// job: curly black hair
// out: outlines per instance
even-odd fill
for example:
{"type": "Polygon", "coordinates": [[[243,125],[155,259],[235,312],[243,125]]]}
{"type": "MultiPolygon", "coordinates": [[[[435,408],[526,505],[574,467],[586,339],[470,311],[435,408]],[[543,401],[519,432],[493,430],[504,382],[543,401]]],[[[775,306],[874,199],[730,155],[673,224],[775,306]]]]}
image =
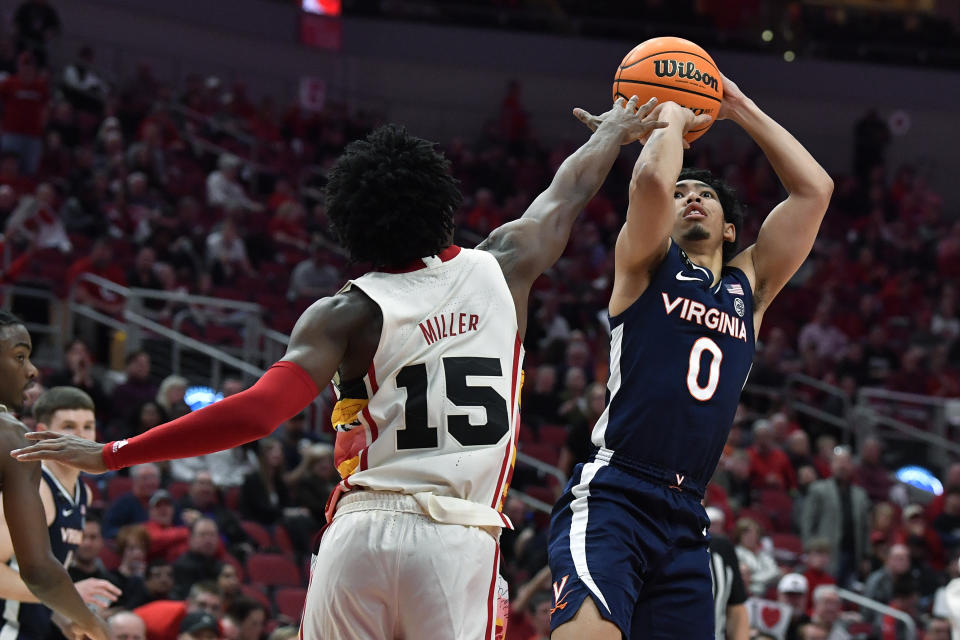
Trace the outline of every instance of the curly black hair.
{"type": "Polygon", "coordinates": [[[376,268],[402,268],[417,258],[436,254],[450,244],[454,227],[454,214],[462,200],[456,181],[450,174],[450,163],[429,141],[410,135],[403,126],[389,124],[377,128],[364,139],[352,142],[330,170],[325,191],[326,210],[333,233],[354,262],[369,262],[376,268]]]}
{"type": "Polygon", "coordinates": [[[736,236],[733,242],[723,242],[723,262],[726,263],[738,253],[740,234],[744,219],[744,210],[734,190],[728,183],[712,174],[709,170],[687,167],[681,171],[677,181],[694,180],[702,182],[708,185],[716,192],[723,211],[725,221],[734,225],[736,236]]]}
{"type": "Polygon", "coordinates": [[[0,328],[8,326],[24,325],[23,321],[15,315],[8,311],[4,310],[0,310],[0,328]]]}

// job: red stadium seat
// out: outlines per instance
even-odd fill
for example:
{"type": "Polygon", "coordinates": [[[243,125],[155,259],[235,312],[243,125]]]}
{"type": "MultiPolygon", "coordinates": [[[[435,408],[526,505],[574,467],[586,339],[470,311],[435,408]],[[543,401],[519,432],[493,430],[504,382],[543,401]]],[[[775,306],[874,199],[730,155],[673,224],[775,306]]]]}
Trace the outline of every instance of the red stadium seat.
{"type": "Polygon", "coordinates": [[[189,492],[190,484],[186,482],[179,482],[175,481],[170,483],[167,487],[168,492],[169,492],[174,500],[177,501],[184,497],[189,492]]]}
{"type": "Polygon", "coordinates": [[[122,495],[130,491],[132,486],[132,479],[128,476],[123,476],[117,475],[108,480],[107,491],[107,502],[113,502],[122,495]]]}
{"type": "Polygon", "coordinates": [[[774,549],[774,556],[778,564],[792,566],[800,562],[803,551],[803,546],[801,538],[795,534],[787,533],[774,533],[770,536],[774,549]]]}
{"type": "Polygon", "coordinates": [[[789,494],[783,491],[777,490],[765,490],[761,492],[760,500],[760,504],[763,510],[769,515],[773,525],[773,530],[779,532],[788,532],[792,530],[793,518],[793,501],[789,494]]]}
{"type": "Polygon", "coordinates": [[[770,518],[763,509],[747,507],[742,507],[737,514],[737,519],[742,518],[748,518],[752,519],[758,523],[766,534],[773,532],[773,526],[770,518]]]}
{"type": "Polygon", "coordinates": [[[559,460],[560,450],[554,445],[535,443],[527,443],[519,448],[524,453],[550,465],[556,466],[559,460]]]}
{"type": "Polygon", "coordinates": [[[539,429],[539,437],[538,441],[542,444],[554,446],[559,449],[565,445],[568,437],[568,431],[566,427],[559,425],[542,424],[539,429]]]}
{"type": "Polygon", "coordinates": [[[248,520],[241,520],[241,526],[244,531],[256,544],[257,548],[264,549],[270,547],[272,543],[270,534],[267,529],[257,522],[248,520]]]}
{"type": "Polygon", "coordinates": [[[237,511],[239,502],[240,488],[238,487],[229,487],[224,493],[223,503],[226,508],[232,511],[237,511]]]}
{"type": "Polygon", "coordinates": [[[296,588],[278,588],[274,594],[274,598],[277,612],[293,620],[300,621],[305,603],[306,594],[306,590],[298,587],[296,588]]]}
{"type": "Polygon", "coordinates": [[[247,560],[247,570],[250,582],[254,584],[266,586],[279,586],[302,587],[303,581],[299,570],[294,562],[289,558],[283,555],[267,553],[254,553],[247,560]]]}
{"type": "Polygon", "coordinates": [[[267,609],[268,612],[272,610],[272,605],[269,598],[260,588],[251,585],[243,584],[241,587],[241,591],[244,595],[257,601],[264,605],[267,609]]]}
{"type": "Polygon", "coordinates": [[[273,544],[283,552],[292,556],[294,552],[293,544],[288,532],[282,525],[276,525],[273,532],[273,544]]]}

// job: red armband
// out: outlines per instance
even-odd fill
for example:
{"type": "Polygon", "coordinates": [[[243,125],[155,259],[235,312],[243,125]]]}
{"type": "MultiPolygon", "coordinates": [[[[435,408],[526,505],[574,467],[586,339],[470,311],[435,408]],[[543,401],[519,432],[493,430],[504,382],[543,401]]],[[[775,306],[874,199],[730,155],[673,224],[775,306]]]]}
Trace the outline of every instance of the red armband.
{"type": "Polygon", "coordinates": [[[232,448],[265,437],[274,431],[278,425],[294,416],[310,404],[318,393],[317,387],[308,373],[296,363],[281,360],[272,366],[251,388],[197,411],[149,430],[133,438],[107,443],[103,449],[103,459],[109,469],[117,469],[143,463],[192,457],[232,448]]]}

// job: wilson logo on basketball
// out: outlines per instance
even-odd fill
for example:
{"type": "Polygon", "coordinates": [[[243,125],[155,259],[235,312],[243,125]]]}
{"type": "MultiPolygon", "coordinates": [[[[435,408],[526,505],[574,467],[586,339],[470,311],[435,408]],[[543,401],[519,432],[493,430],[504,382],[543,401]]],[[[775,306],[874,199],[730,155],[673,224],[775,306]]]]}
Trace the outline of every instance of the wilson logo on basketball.
{"type": "Polygon", "coordinates": [[[710,87],[714,90],[717,90],[718,86],[717,78],[697,68],[693,62],[685,62],[674,60],[654,60],[654,70],[657,77],[676,77],[690,79],[710,87]]]}

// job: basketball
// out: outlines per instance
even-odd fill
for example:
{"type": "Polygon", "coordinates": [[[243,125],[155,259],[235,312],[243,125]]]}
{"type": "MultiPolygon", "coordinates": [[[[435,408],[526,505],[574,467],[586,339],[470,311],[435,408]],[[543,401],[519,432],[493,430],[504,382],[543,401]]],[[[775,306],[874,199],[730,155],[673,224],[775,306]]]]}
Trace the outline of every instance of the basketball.
{"type": "Polygon", "coordinates": [[[691,109],[696,115],[707,114],[713,117],[708,125],[688,132],[685,136],[686,142],[691,142],[704,134],[715,121],[723,96],[722,78],[713,60],[705,50],[691,41],[676,37],[656,37],[648,40],[638,45],[626,55],[618,67],[613,86],[613,98],[638,96],[640,105],[655,96],[660,103],[671,101],[691,109]]]}

